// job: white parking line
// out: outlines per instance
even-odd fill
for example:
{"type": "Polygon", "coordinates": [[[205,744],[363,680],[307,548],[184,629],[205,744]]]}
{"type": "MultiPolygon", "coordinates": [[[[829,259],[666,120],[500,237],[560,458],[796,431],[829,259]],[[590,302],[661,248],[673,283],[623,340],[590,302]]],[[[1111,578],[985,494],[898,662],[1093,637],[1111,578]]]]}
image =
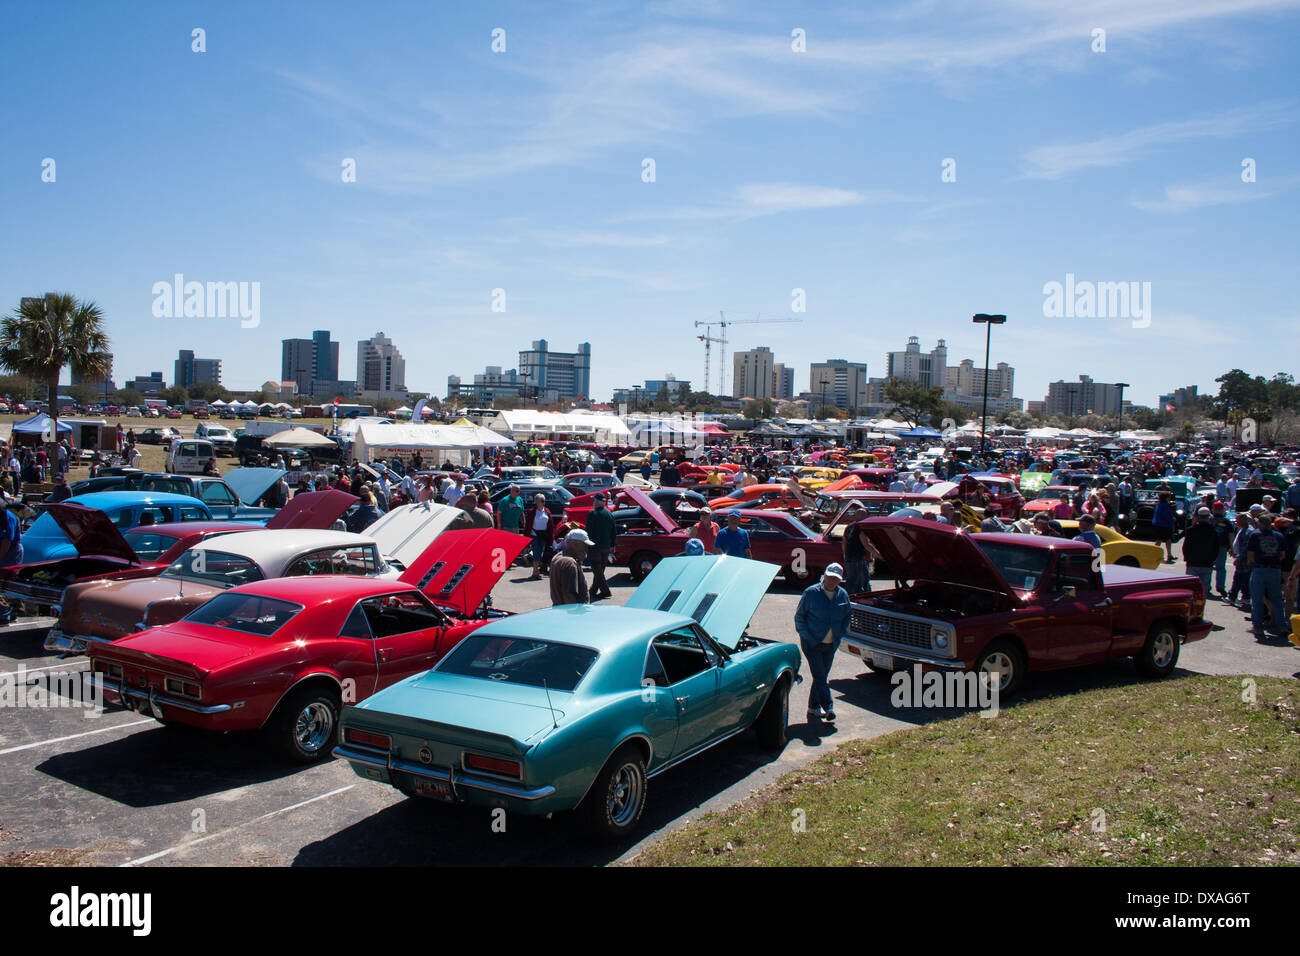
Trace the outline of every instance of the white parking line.
{"type": "Polygon", "coordinates": [[[157,722],[150,718],[98,729],[81,733],[17,746],[0,750],[0,756],[34,748],[76,739],[95,734],[118,730],[149,723],[157,722]]]}
{"type": "MultiPolygon", "coordinates": [[[[27,668],[18,671],[0,672],[0,678],[5,677],[12,677],[49,670],[54,670],[67,667],[63,664],[57,664],[45,667],[27,668]]],[[[81,664],[88,664],[88,661],[82,661],[81,664]]]]}
{"type": "Polygon", "coordinates": [[[270,818],[353,789],[356,785],[352,784],[309,799],[296,804],[267,813],[253,819],[199,838],[181,843],[167,849],[123,863],[120,867],[129,867],[148,863],[182,849],[186,849],[207,841],[236,831],[270,818]]]}

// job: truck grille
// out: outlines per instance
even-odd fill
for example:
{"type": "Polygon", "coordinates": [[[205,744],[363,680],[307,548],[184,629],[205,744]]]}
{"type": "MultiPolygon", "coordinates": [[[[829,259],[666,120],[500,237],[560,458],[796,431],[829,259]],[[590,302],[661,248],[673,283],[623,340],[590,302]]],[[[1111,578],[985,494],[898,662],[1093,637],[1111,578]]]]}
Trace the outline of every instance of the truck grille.
{"type": "Polygon", "coordinates": [[[927,650],[931,649],[931,628],[928,622],[896,618],[855,606],[851,610],[850,630],[860,636],[927,650]]]}

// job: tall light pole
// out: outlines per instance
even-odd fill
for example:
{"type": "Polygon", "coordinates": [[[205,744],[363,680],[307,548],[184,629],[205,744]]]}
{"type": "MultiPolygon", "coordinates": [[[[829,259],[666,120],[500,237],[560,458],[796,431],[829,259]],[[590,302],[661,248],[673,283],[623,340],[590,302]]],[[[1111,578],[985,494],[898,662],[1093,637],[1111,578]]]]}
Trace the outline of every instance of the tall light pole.
{"type": "Polygon", "coordinates": [[[978,324],[986,324],[986,353],[982,402],[980,455],[984,455],[986,443],[987,399],[991,337],[991,327],[995,324],[1006,324],[1007,316],[1003,314],[994,315],[981,313],[974,315],[972,321],[978,324]]]}
{"type": "Polygon", "coordinates": [[[1122,432],[1123,418],[1123,393],[1125,388],[1130,387],[1129,383],[1122,383],[1114,383],[1119,390],[1118,413],[1118,419],[1119,423],[1117,431],[1117,441],[1119,440],[1119,436],[1122,432]]]}

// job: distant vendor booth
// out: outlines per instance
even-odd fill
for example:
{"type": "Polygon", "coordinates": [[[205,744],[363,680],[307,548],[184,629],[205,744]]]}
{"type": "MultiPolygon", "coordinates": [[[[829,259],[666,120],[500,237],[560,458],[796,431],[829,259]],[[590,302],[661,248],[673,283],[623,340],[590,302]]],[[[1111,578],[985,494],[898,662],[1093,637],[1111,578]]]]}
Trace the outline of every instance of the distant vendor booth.
{"type": "MultiPolygon", "coordinates": [[[[23,446],[35,448],[49,441],[48,431],[52,420],[48,414],[40,413],[24,421],[15,423],[12,428],[11,436],[13,444],[23,446]]],[[[73,427],[65,420],[59,420],[58,425],[58,435],[60,440],[65,438],[72,439],[73,433],[73,427]]]]}
{"type": "Polygon", "coordinates": [[[458,467],[468,467],[475,456],[482,458],[486,449],[511,448],[516,447],[513,440],[480,426],[456,426],[403,423],[387,424],[365,423],[357,428],[353,442],[353,456],[356,461],[366,463],[395,455],[406,459],[419,452],[423,459],[449,462],[458,467]]]}

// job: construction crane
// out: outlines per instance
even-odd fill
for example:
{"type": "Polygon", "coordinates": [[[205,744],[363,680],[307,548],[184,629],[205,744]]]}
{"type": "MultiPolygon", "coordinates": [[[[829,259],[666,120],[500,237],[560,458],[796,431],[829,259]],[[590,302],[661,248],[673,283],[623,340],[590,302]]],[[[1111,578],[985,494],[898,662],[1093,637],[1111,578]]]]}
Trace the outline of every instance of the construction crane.
{"type": "Polygon", "coordinates": [[[711,347],[715,342],[719,347],[718,386],[718,395],[725,395],[727,391],[726,380],[726,354],[728,341],[727,326],[742,325],[788,323],[801,323],[803,318],[789,317],[775,317],[765,318],[761,316],[751,319],[728,319],[725,312],[719,310],[720,319],[716,321],[694,321],[695,328],[705,327],[705,334],[696,337],[705,343],[705,380],[704,391],[709,392],[711,353],[711,347]],[[721,327],[720,335],[716,337],[710,334],[714,327],[721,327]]]}

